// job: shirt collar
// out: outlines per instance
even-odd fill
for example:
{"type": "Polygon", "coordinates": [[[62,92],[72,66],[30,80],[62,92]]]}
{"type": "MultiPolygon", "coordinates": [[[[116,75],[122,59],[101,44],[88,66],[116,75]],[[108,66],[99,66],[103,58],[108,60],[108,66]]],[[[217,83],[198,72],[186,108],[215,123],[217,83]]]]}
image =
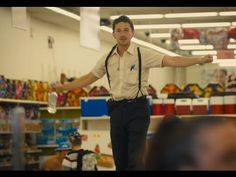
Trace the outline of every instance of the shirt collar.
{"type": "MultiPolygon", "coordinates": [[[[135,47],[133,43],[131,41],[131,43],[128,49],[127,50],[128,53],[132,55],[134,55],[135,51],[135,47]]],[[[113,52],[111,56],[115,55],[114,54],[118,55],[117,48],[116,46],[116,48],[113,52]]]]}

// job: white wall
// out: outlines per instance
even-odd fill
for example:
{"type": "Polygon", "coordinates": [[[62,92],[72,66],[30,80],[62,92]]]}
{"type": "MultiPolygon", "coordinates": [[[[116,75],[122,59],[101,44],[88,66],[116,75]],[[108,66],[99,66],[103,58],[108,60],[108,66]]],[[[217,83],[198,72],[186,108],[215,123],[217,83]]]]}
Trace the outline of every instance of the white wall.
{"type": "MultiPolygon", "coordinates": [[[[44,21],[33,17],[28,14],[29,29],[27,31],[12,27],[11,20],[11,8],[0,8],[0,50],[1,48],[0,57],[0,74],[6,75],[5,77],[13,79],[30,79],[50,81],[51,82],[59,79],[60,72],[65,72],[70,77],[78,77],[89,72],[93,67],[99,58],[110,50],[114,43],[114,41],[109,42],[106,40],[101,40],[101,47],[100,51],[88,49],[80,46],[79,31],[75,31],[71,29],[44,21]],[[48,48],[48,36],[52,36],[54,39],[53,49],[48,48]]],[[[167,83],[180,82],[178,77],[176,81],[177,70],[170,68],[160,68],[156,69],[151,69],[149,81],[157,90],[159,92],[162,87],[167,83]]],[[[105,85],[108,89],[107,78],[105,77],[94,84],[96,85],[105,85]]],[[[108,33],[107,35],[112,35],[108,33]]]]}

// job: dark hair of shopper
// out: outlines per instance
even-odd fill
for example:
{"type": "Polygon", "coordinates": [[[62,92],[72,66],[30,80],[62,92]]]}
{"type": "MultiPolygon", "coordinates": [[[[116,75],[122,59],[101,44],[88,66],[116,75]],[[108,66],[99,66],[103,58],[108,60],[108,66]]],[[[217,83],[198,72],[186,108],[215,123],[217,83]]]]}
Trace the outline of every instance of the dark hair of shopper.
{"type": "Polygon", "coordinates": [[[162,121],[159,126],[155,134],[151,144],[148,151],[146,162],[146,170],[178,170],[182,167],[187,165],[191,165],[193,166],[197,165],[195,160],[193,151],[195,144],[195,136],[202,128],[216,125],[221,124],[224,122],[222,118],[208,117],[194,117],[194,119],[188,120],[184,120],[177,117],[170,117],[172,118],[167,118],[162,121]]]}
{"type": "Polygon", "coordinates": [[[71,142],[72,146],[76,146],[77,145],[81,146],[82,142],[81,139],[81,135],[79,133],[75,132],[69,135],[69,141],[71,142]]]}
{"type": "Polygon", "coordinates": [[[129,19],[131,18],[126,17],[128,16],[123,15],[117,18],[113,21],[113,32],[114,32],[116,24],[120,23],[121,22],[129,23],[130,27],[131,27],[132,31],[134,31],[134,27],[133,22],[129,19]]]}

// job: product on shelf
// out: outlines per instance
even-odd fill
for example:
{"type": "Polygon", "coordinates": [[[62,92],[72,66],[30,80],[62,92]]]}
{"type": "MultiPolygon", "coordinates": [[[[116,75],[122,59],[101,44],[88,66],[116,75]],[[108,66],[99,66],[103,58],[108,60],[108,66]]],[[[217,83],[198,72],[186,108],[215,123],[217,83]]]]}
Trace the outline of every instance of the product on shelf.
{"type": "Polygon", "coordinates": [[[208,98],[212,96],[212,94],[216,93],[217,92],[224,92],[224,88],[218,84],[212,83],[211,83],[207,85],[204,89],[203,97],[208,98]]]}
{"type": "Polygon", "coordinates": [[[100,158],[99,160],[98,158],[97,165],[100,166],[108,168],[113,168],[114,166],[114,160],[112,156],[104,155],[103,154],[100,158]]]}
{"type": "Polygon", "coordinates": [[[198,98],[196,99],[192,99],[192,113],[196,115],[203,115],[208,114],[209,110],[209,99],[207,98],[198,98]]]}
{"type": "Polygon", "coordinates": [[[202,96],[203,92],[203,90],[198,84],[194,83],[189,83],[191,84],[187,84],[184,88],[183,91],[189,93],[190,92],[195,94],[199,97],[202,96]]]}
{"type": "Polygon", "coordinates": [[[69,91],[67,94],[67,104],[70,106],[80,106],[80,97],[86,97],[88,95],[86,91],[84,89],[80,88],[72,91],[69,91]]]}
{"type": "Polygon", "coordinates": [[[2,75],[0,75],[0,99],[2,97],[3,98],[7,97],[7,85],[5,77],[2,75]]]}
{"type": "Polygon", "coordinates": [[[181,89],[175,84],[167,84],[163,87],[165,88],[162,88],[161,93],[171,94],[172,93],[177,93],[181,92],[181,89]]]}

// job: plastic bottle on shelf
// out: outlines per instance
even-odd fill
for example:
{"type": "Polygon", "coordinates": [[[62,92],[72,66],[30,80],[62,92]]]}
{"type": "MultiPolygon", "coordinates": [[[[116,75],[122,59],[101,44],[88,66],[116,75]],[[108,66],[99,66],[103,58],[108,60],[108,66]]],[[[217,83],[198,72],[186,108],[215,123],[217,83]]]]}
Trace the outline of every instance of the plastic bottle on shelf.
{"type": "Polygon", "coordinates": [[[53,114],[56,113],[57,109],[56,110],[57,102],[57,98],[58,96],[56,92],[49,92],[48,95],[48,105],[47,109],[49,113],[53,114]]]}

